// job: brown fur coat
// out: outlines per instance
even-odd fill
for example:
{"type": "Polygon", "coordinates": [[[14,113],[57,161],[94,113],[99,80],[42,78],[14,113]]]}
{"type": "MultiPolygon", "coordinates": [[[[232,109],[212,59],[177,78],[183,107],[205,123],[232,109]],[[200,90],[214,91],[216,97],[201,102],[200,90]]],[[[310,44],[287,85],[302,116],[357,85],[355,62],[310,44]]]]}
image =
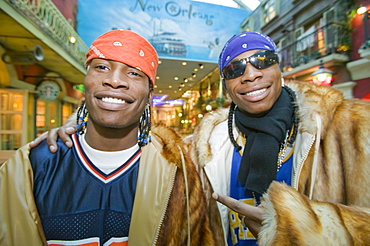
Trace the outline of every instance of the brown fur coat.
{"type": "Polygon", "coordinates": [[[177,169],[173,187],[165,216],[160,231],[158,240],[156,245],[181,246],[181,245],[204,246],[208,245],[211,246],[215,245],[213,233],[210,228],[205,199],[199,175],[194,164],[186,154],[182,157],[178,148],[184,149],[184,145],[179,136],[171,129],[161,126],[157,126],[152,128],[153,140],[153,144],[161,147],[161,153],[168,162],[176,164],[177,169]],[[187,208],[186,190],[188,190],[189,211],[187,208]],[[188,214],[190,217],[189,227],[190,231],[190,236],[188,233],[188,214]],[[188,245],[188,235],[190,239],[190,243],[188,245]],[[186,165],[181,164],[184,160],[186,165]]]}
{"type": "MultiPolygon", "coordinates": [[[[297,190],[277,184],[272,185],[266,194],[268,216],[265,221],[261,235],[260,245],[327,245],[339,241],[344,245],[361,245],[365,242],[370,245],[369,238],[362,237],[369,234],[369,226],[370,188],[370,103],[356,99],[344,99],[340,91],[331,87],[321,86],[300,82],[290,82],[285,84],[296,92],[299,118],[298,135],[295,143],[294,152],[295,171],[293,175],[293,187],[297,190]],[[289,221],[301,216],[300,211],[302,216],[297,223],[289,221]],[[305,234],[306,227],[314,227],[305,234]],[[317,240],[310,241],[316,234],[317,240]],[[310,197],[312,201],[308,200],[305,196],[310,197]],[[355,206],[368,207],[361,208],[355,206]]],[[[187,139],[191,144],[191,155],[198,165],[203,178],[204,185],[208,198],[213,191],[213,183],[209,180],[217,180],[212,177],[207,177],[203,171],[209,162],[213,160],[211,135],[218,134],[218,146],[232,145],[228,138],[227,122],[228,109],[221,109],[206,116],[195,131],[191,139],[187,139]]],[[[211,199],[209,203],[211,218],[214,222],[212,226],[221,221],[219,212],[211,199]]]]}
{"type": "Polygon", "coordinates": [[[293,188],[283,183],[273,182],[270,186],[268,192],[264,196],[264,202],[262,203],[266,210],[265,218],[258,242],[260,246],[274,245],[278,246],[283,245],[300,245],[298,246],[307,245],[335,245],[339,246],[358,245],[370,245],[370,208],[351,206],[346,206],[338,203],[320,202],[310,200],[305,196],[300,194],[293,188]]]}

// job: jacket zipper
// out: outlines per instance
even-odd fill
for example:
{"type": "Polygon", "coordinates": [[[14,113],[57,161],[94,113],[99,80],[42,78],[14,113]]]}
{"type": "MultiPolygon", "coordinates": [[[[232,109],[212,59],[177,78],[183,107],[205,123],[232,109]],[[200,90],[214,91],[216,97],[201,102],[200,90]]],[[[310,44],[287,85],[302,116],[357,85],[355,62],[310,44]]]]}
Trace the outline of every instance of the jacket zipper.
{"type": "Polygon", "coordinates": [[[294,187],[297,191],[298,189],[298,183],[301,171],[303,167],[303,164],[307,158],[310,151],[314,143],[316,138],[314,137],[311,142],[309,146],[309,147],[305,153],[304,157],[303,157],[301,162],[299,163],[297,167],[297,171],[293,178],[294,182],[293,180],[294,187]]]}
{"type": "Polygon", "coordinates": [[[164,209],[160,219],[159,227],[158,225],[155,235],[155,238],[152,245],[157,245],[158,237],[159,237],[159,233],[161,229],[164,219],[168,206],[168,205],[172,191],[174,186],[177,169],[177,166],[174,170],[172,175],[171,188],[168,193],[166,199],[164,209]]]}

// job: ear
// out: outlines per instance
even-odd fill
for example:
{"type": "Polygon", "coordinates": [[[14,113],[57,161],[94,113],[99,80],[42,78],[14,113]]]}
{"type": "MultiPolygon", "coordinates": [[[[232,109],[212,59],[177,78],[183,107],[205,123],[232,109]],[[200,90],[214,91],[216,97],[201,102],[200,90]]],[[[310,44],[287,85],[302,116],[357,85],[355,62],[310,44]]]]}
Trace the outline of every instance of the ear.
{"type": "Polygon", "coordinates": [[[148,98],[148,103],[152,104],[152,98],[154,93],[154,89],[152,89],[149,91],[148,98]]]}

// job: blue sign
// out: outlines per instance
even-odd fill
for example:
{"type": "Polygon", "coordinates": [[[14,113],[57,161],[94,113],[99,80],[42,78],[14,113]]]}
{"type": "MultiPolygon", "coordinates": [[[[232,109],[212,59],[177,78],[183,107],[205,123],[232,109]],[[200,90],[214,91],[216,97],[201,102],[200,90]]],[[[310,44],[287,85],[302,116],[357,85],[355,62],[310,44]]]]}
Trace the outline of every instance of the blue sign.
{"type": "Polygon", "coordinates": [[[148,40],[156,49],[161,58],[191,60],[200,61],[217,62],[218,56],[223,46],[229,38],[240,32],[239,28],[242,22],[250,13],[250,11],[234,8],[211,4],[187,0],[168,1],[158,0],[78,0],[77,23],[77,30],[79,34],[88,46],[100,35],[112,29],[126,29],[131,30],[141,35],[148,40]]]}

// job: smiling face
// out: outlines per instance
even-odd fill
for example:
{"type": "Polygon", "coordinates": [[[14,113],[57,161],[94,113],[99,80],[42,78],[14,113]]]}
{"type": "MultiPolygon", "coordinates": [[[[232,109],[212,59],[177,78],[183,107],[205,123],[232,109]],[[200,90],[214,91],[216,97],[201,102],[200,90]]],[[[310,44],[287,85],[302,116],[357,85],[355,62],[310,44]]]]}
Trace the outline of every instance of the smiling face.
{"type": "MultiPolygon", "coordinates": [[[[274,104],[280,95],[282,89],[281,78],[281,72],[278,64],[275,64],[264,69],[258,69],[254,67],[248,62],[243,75],[233,79],[226,79],[225,82],[226,89],[232,100],[238,107],[241,112],[258,116],[267,112],[274,104]]],[[[243,53],[233,59],[233,61],[249,57],[262,50],[251,50],[243,53]]]]}
{"type": "Polygon", "coordinates": [[[88,67],[87,75],[84,80],[86,106],[89,112],[89,126],[92,122],[94,128],[117,129],[127,129],[130,131],[137,131],[140,118],[150,97],[152,91],[149,85],[149,79],[144,73],[123,63],[104,59],[93,59],[88,67]]]}

